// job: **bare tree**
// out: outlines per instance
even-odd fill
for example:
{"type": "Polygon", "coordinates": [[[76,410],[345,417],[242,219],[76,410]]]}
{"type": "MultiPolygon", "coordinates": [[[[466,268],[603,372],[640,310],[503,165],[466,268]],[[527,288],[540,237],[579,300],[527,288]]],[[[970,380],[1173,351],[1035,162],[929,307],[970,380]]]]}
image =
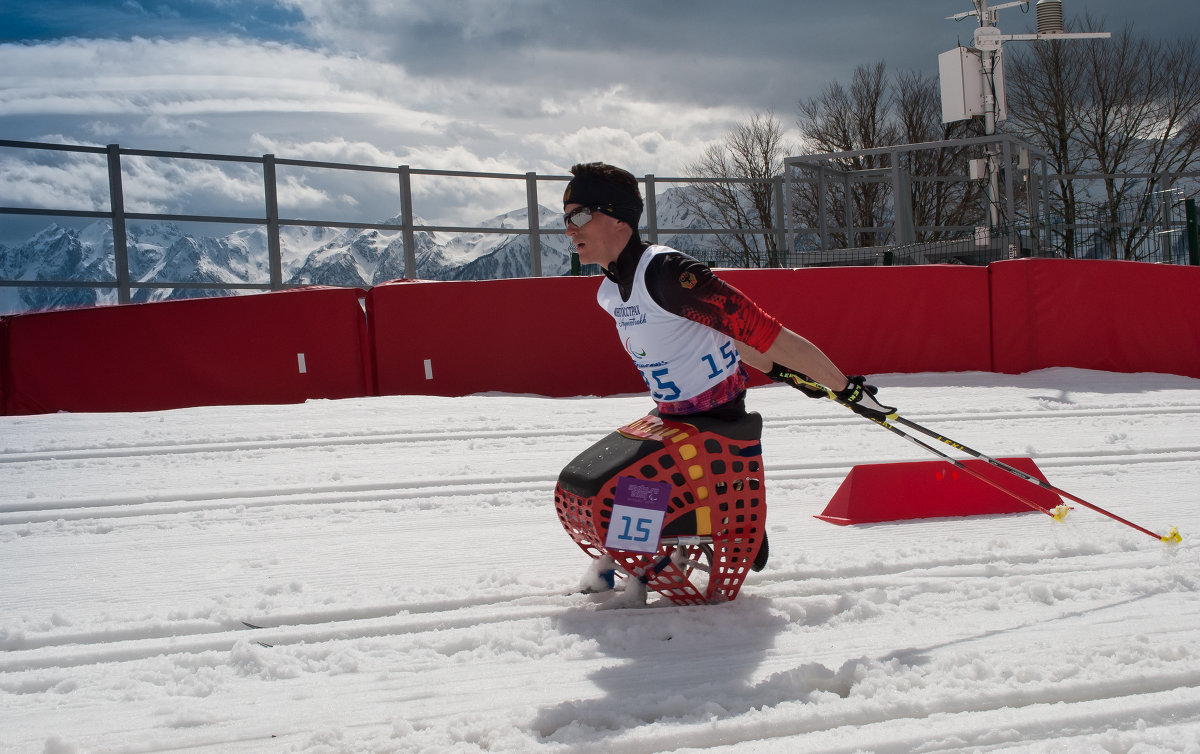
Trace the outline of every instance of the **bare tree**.
{"type": "Polygon", "coordinates": [[[1084,59],[1089,75],[1084,93],[1087,98],[1081,111],[1080,147],[1104,176],[1105,208],[1110,231],[1108,244],[1112,258],[1133,258],[1152,228],[1142,225],[1133,232],[1121,232],[1122,208],[1132,211],[1137,219],[1149,216],[1166,186],[1158,182],[1121,174],[1157,173],[1164,170],[1183,170],[1194,162],[1200,145],[1195,138],[1195,121],[1200,112],[1200,86],[1196,85],[1200,67],[1195,42],[1171,45],[1135,38],[1129,29],[1105,45],[1095,43],[1085,46],[1084,59]]]}
{"type": "MultiPolygon", "coordinates": [[[[1062,238],[1067,256],[1080,254],[1075,232],[1089,195],[1079,181],[1066,177],[1092,171],[1102,176],[1104,225],[1113,230],[1105,243],[1113,257],[1137,258],[1151,230],[1146,219],[1159,205],[1175,174],[1194,168],[1200,159],[1200,43],[1194,35],[1170,44],[1140,39],[1129,29],[1111,40],[1039,42],[1022,46],[1006,60],[1008,119],[1002,126],[1043,150],[1058,179],[1050,191],[1065,220],[1062,238]]],[[[843,178],[827,182],[820,197],[815,180],[796,183],[792,211],[800,226],[833,228],[825,243],[847,247],[874,246],[896,241],[893,230],[897,203],[890,175],[892,155],[902,154],[900,167],[909,178],[911,207],[918,240],[935,240],[979,223],[983,213],[981,184],[966,180],[968,149],[948,147],[886,152],[874,148],[942,141],[981,134],[978,121],[941,122],[939,87],[936,78],[915,72],[889,76],[884,61],[857,67],[849,83],[832,82],[814,98],[800,100],[798,126],[808,154],[852,153],[827,161],[843,178]]],[[[783,130],[774,115],[759,115],[736,127],[721,144],[712,146],[689,169],[689,175],[713,180],[695,187],[691,209],[722,227],[767,229],[776,225],[775,196],[769,180],[781,174],[785,156],[796,153],[783,143],[783,130]]],[[[725,248],[745,265],[780,264],[782,252],[772,232],[721,236],[725,248]]],[[[1094,32],[1098,24],[1088,17],[1081,30],[1094,32]]]]}
{"type": "MultiPolygon", "coordinates": [[[[1113,258],[1135,259],[1153,231],[1145,221],[1155,211],[1169,186],[1169,175],[1192,168],[1200,158],[1200,54],[1195,36],[1168,43],[1135,36],[1130,26],[1111,39],[1082,42],[1042,42],[1021,50],[1024,54],[1014,57],[1008,71],[1009,130],[1015,131],[1049,152],[1057,174],[1096,172],[1103,187],[1100,218],[1105,227],[1104,244],[1113,258]]],[[[1081,194],[1072,181],[1060,179],[1055,189],[1068,229],[1077,224],[1081,210],[1081,194]]],[[[1076,255],[1074,234],[1068,232],[1064,239],[1068,256],[1076,255]]],[[[1085,30],[1095,30],[1098,24],[1086,18],[1085,30]]]]}
{"type": "MultiPolygon", "coordinates": [[[[799,127],[811,154],[868,150],[880,147],[945,140],[978,132],[975,123],[941,123],[940,90],[935,78],[911,71],[889,78],[884,61],[857,67],[849,87],[834,82],[814,98],[799,101],[799,127]]],[[[878,229],[891,227],[894,219],[894,199],[888,173],[891,167],[888,154],[870,153],[831,160],[848,179],[830,187],[823,206],[835,226],[843,228],[826,242],[850,247],[873,246],[895,241],[890,231],[882,235],[878,229]]],[[[914,227],[935,228],[975,223],[979,211],[980,187],[959,178],[948,180],[948,176],[965,176],[967,154],[961,147],[906,151],[899,166],[910,176],[914,227]]],[[[815,185],[806,181],[798,187],[799,198],[795,210],[802,225],[817,226],[822,205],[815,185]]],[[[919,240],[930,240],[947,234],[932,229],[918,232],[919,240]]]]}
{"type": "MultiPolygon", "coordinates": [[[[1045,150],[1050,166],[1056,174],[1063,176],[1079,172],[1084,160],[1075,146],[1080,126],[1077,116],[1076,93],[1083,87],[1084,69],[1080,57],[1072,52],[1072,46],[1079,42],[1050,41],[1024,47],[1028,55],[1010,59],[1006,75],[1008,115],[1007,130],[1014,130],[1045,150]]],[[[1076,222],[1078,205],[1074,182],[1065,178],[1058,178],[1055,194],[1063,213],[1065,232],[1062,237],[1066,256],[1075,257],[1074,233],[1070,232],[1076,222]]]]}
{"type": "MultiPolygon", "coordinates": [[[[975,223],[982,207],[983,193],[981,182],[961,180],[967,172],[968,150],[962,147],[941,147],[905,152],[902,166],[912,178],[912,204],[914,225],[917,229],[917,239],[923,241],[938,240],[959,234],[953,228],[975,223]]],[[[916,72],[898,73],[893,86],[892,105],[900,132],[901,143],[912,144],[944,141],[977,135],[981,132],[980,124],[973,121],[942,122],[940,87],[936,77],[916,72]]]]}
{"type": "MultiPolygon", "coordinates": [[[[854,151],[899,143],[899,130],[891,119],[885,63],[881,61],[870,65],[858,65],[848,88],[835,81],[829,85],[818,96],[798,102],[800,114],[798,125],[811,153],[854,151]]],[[[832,200],[825,203],[834,225],[845,229],[830,239],[846,247],[873,246],[888,241],[867,229],[891,225],[891,209],[887,201],[888,187],[880,181],[864,180],[832,187],[832,200]],[[847,216],[847,203],[852,206],[853,216],[847,216]]],[[[802,222],[812,226],[817,225],[820,204],[815,184],[801,184],[797,212],[802,222]]],[[[864,175],[888,167],[881,155],[862,155],[836,160],[839,169],[864,175]]]]}
{"type": "Polygon", "coordinates": [[[690,186],[684,195],[683,204],[715,227],[764,230],[758,233],[717,234],[718,243],[734,260],[746,267],[782,266],[776,234],[770,230],[776,226],[775,184],[783,169],[783,161],[791,149],[779,120],[772,114],[755,114],[748,122],[737,124],[720,143],[708,146],[699,160],[687,166],[686,171],[690,177],[708,179],[690,186]]]}

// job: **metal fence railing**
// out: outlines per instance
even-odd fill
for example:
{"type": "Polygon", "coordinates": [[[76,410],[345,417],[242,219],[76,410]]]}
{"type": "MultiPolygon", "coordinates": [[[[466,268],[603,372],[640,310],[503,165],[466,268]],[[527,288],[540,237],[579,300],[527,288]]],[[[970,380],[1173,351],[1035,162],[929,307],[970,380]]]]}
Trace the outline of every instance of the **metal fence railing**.
{"type": "Polygon", "coordinates": [[[1162,264],[1200,265],[1200,242],[1197,238],[1197,217],[1196,200],[1190,198],[1154,208],[1149,214],[1141,207],[1108,208],[1096,205],[1083,205],[1076,208],[1074,222],[1068,222],[1059,215],[1023,220],[994,229],[980,229],[953,239],[892,247],[880,257],[880,264],[921,264],[936,263],[981,264],[1021,257],[1036,257],[1125,260],[1162,264]]]}
{"type": "Polygon", "coordinates": [[[540,275],[539,239],[542,229],[441,226],[415,226],[412,211],[412,175],[524,181],[530,208],[536,207],[537,180],[564,180],[551,176],[540,178],[531,173],[525,175],[421,170],[407,166],[387,167],[279,159],[272,154],[254,157],[127,149],[114,144],[102,147],[0,141],[0,148],[104,155],[108,182],[108,206],[107,210],[54,207],[0,206],[0,216],[37,216],[67,218],[108,219],[111,223],[112,279],[0,280],[0,286],[33,287],[90,287],[117,291],[118,302],[130,302],[132,290],[151,288],[245,290],[275,290],[288,287],[283,278],[279,228],[294,227],[383,230],[401,233],[406,270],[416,270],[415,232],[452,232],[526,234],[530,237],[531,275],[540,275]],[[264,227],[267,234],[267,280],[232,282],[135,279],[130,270],[128,224],[137,221],[180,222],[264,227]],[[122,166],[122,158],[137,157],[239,164],[262,167],[262,212],[250,215],[227,215],[192,213],[136,212],[126,210],[125,192],[126,172],[122,166]],[[280,216],[278,169],[284,166],[388,175],[395,177],[398,222],[349,221],[343,218],[303,219],[280,216]]]}
{"type": "MultiPolygon", "coordinates": [[[[32,273],[37,261],[17,257],[36,252],[31,245],[5,241],[0,246],[0,314],[89,303],[147,300],[155,293],[179,297],[273,290],[314,283],[347,284],[338,280],[290,275],[284,260],[292,233],[332,230],[374,232],[395,258],[376,273],[391,277],[425,278],[433,261],[421,252],[438,238],[474,236],[507,237],[524,260],[515,275],[598,273],[574,265],[558,212],[542,206],[539,196],[553,197],[544,203],[556,208],[560,188],[571,176],[434,170],[284,159],[271,155],[251,157],[0,140],[0,221],[106,223],[105,237],[93,247],[58,249],[61,265],[32,273]],[[210,227],[211,237],[197,232],[183,251],[201,250],[225,232],[240,228],[260,235],[264,259],[248,260],[233,274],[179,273],[180,267],[154,255],[141,240],[152,222],[210,227]],[[414,212],[414,181],[428,193],[461,194],[464,181],[511,197],[527,218],[481,225],[423,223],[414,212]],[[340,217],[308,217],[293,196],[299,170],[350,183],[343,193],[379,199],[381,222],[339,208],[340,217]],[[192,211],[146,197],[149,191],[184,194],[199,167],[236,185],[240,202],[192,211]],[[89,175],[96,192],[81,201],[66,185],[26,196],[8,191],[23,181],[33,163],[48,170],[57,164],[61,176],[89,175]],[[70,298],[86,291],[92,298],[70,298]]],[[[1196,238],[1195,201],[1174,188],[1138,209],[1079,205],[1070,223],[1053,213],[1053,202],[1038,202],[1043,214],[986,230],[963,226],[915,227],[890,216],[886,226],[843,228],[842,236],[876,238],[880,245],[861,248],[822,248],[836,227],[807,228],[780,208],[799,200],[795,178],[750,179],[668,178],[646,175],[643,180],[646,205],[641,232],[648,241],[667,243],[717,267],[774,266],[788,267],[941,263],[982,264],[1015,256],[1059,256],[1130,259],[1177,264],[1200,264],[1196,238]],[[741,221],[742,227],[719,226],[671,198],[703,184],[766,184],[771,217],[763,222],[741,221]],[[900,236],[929,240],[897,245],[900,236]]],[[[891,173],[889,186],[912,186],[924,181],[967,181],[956,176],[902,176],[891,173]]],[[[1169,175],[1166,185],[1184,178],[1194,184],[1200,173],[1169,175]]],[[[1068,181],[1073,177],[1041,175],[1040,180],[1068,181]]],[[[471,274],[490,275],[482,264],[471,274]]]]}
{"type": "MultiPolygon", "coordinates": [[[[36,153],[31,162],[86,156],[92,161],[70,172],[93,173],[93,183],[104,182],[104,199],[89,197],[88,206],[37,205],[37,201],[0,205],[0,222],[7,218],[108,221],[107,258],[98,263],[30,275],[15,272],[4,256],[15,256],[12,245],[0,246],[0,314],[5,313],[3,295],[6,290],[34,289],[51,293],[90,291],[94,304],[100,294],[114,297],[117,303],[133,302],[139,292],[170,290],[173,296],[221,295],[233,292],[277,290],[311,283],[347,284],[336,280],[290,280],[284,273],[284,243],[280,231],[289,228],[360,230],[392,234],[403,259],[385,269],[395,277],[421,278],[420,247],[438,234],[507,236],[519,239],[525,252],[524,276],[542,276],[546,241],[555,239],[560,258],[569,260],[565,233],[557,212],[543,225],[538,189],[552,183],[550,205],[556,205],[561,187],[571,176],[417,169],[406,165],[390,167],[285,159],[270,154],[257,157],[130,149],[115,144],[101,147],[0,140],[0,157],[7,149],[36,153]],[[138,245],[130,239],[133,225],[157,222],[199,224],[230,228],[257,228],[265,234],[265,260],[257,277],[249,264],[236,281],[222,276],[193,275],[191,280],[172,276],[171,268],[138,257],[138,245]],[[130,164],[138,160],[234,166],[242,194],[256,189],[261,199],[260,209],[240,208],[241,212],[132,211],[128,203],[129,185],[162,167],[131,169],[130,164]],[[385,221],[339,217],[302,218],[281,208],[282,171],[299,169],[389,177],[391,198],[385,221]],[[414,179],[442,184],[443,193],[462,192],[460,186],[445,188],[446,182],[492,183],[483,193],[507,192],[523,200],[527,222],[467,225],[424,223],[414,214],[414,179]],[[496,183],[519,187],[519,192],[493,188],[496,183]]],[[[713,183],[716,179],[694,178],[659,179],[649,174],[643,178],[647,206],[642,233],[653,242],[663,234],[781,233],[782,228],[659,228],[655,207],[656,186],[666,183],[713,183]]],[[[0,186],[20,184],[14,162],[0,159],[0,186]]],[[[43,305],[8,306],[9,310],[51,308],[63,299],[47,296],[43,305]]],[[[167,184],[160,173],[155,183],[167,184]]],[[[168,185],[163,191],[184,188],[168,185]]]]}

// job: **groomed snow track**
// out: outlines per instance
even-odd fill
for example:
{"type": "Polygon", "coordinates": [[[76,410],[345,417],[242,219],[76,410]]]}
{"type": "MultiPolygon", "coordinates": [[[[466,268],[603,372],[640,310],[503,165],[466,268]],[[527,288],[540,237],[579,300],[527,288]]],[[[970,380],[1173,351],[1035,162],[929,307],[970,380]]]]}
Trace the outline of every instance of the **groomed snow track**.
{"type": "Polygon", "coordinates": [[[750,407],[763,413],[772,560],[733,603],[691,609],[652,601],[649,610],[596,611],[601,598],[571,593],[587,564],[555,518],[551,494],[558,470],[584,446],[645,411],[646,397],[558,399],[493,395],[458,398],[402,397],[108,415],[0,417],[0,750],[13,752],[710,751],[767,752],[1200,751],[1200,556],[1200,379],[1056,369],[1015,376],[974,373],[881,376],[886,398],[913,419],[993,455],[1031,455],[1053,483],[1156,531],[1178,526],[1185,540],[1173,548],[1078,506],[1062,525],[1038,514],[925,520],[839,528],[814,519],[855,463],[929,460],[919,450],[828,401],[811,401],[782,386],[754,389],[750,407]]]}

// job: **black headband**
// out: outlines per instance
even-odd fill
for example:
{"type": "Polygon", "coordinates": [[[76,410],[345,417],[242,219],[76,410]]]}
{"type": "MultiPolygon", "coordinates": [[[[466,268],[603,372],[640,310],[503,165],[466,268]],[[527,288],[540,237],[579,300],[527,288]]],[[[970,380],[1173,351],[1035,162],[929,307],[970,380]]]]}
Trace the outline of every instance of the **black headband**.
{"type": "Polygon", "coordinates": [[[574,177],[567,186],[563,199],[563,205],[576,204],[595,207],[602,212],[626,223],[636,230],[639,224],[643,209],[643,201],[637,188],[619,184],[593,174],[585,174],[574,177]]]}

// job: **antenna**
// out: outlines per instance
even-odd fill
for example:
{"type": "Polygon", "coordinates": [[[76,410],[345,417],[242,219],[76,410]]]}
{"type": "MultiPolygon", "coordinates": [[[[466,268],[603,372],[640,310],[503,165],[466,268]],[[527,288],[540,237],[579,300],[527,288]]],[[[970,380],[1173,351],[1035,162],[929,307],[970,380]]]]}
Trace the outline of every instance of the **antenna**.
{"type": "MultiPolygon", "coordinates": [[[[972,47],[960,47],[939,55],[939,65],[944,123],[982,116],[985,136],[995,134],[997,121],[1006,119],[1006,113],[1001,48],[1003,41],[1038,41],[1110,38],[1109,32],[1064,33],[1062,0],[1036,0],[1037,34],[1003,34],[997,26],[999,10],[1019,6],[1028,8],[1029,0],[1022,0],[989,6],[988,0],[972,0],[976,9],[949,16],[948,20],[962,20],[972,16],[979,17],[979,26],[975,29],[972,47]]],[[[996,146],[987,146],[987,198],[990,226],[999,226],[999,180],[1000,166],[996,146]]]]}

